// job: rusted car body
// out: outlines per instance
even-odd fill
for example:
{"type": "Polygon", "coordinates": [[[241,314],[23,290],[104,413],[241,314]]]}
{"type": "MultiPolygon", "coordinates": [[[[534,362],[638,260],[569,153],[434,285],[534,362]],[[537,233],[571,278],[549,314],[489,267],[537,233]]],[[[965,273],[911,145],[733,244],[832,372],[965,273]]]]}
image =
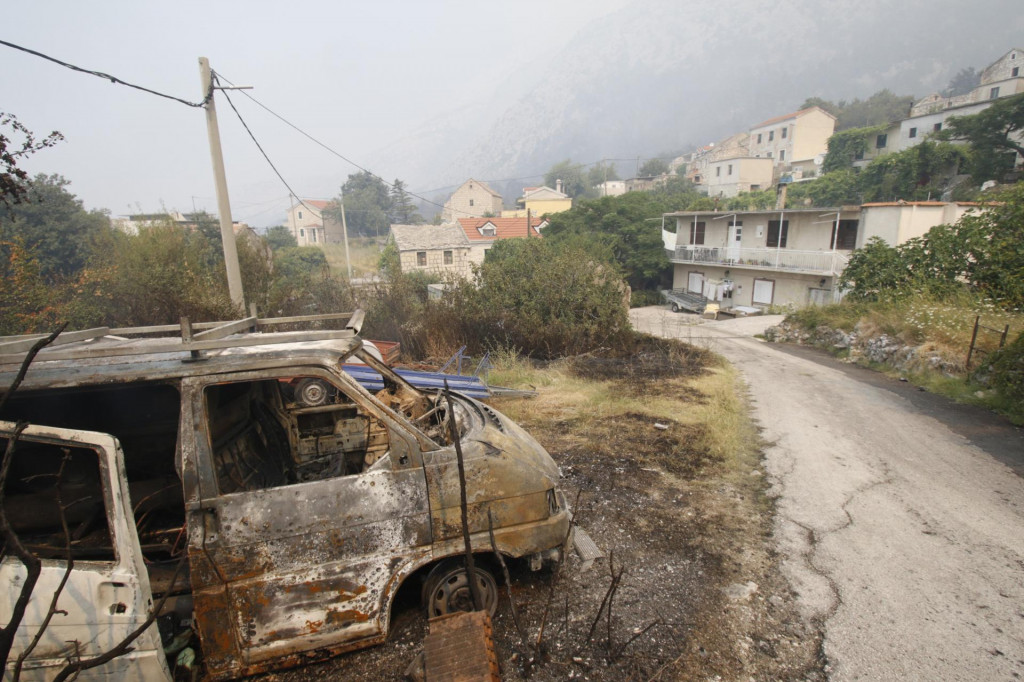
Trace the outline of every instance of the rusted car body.
{"type": "MultiPolygon", "coordinates": [[[[36,424],[23,436],[24,460],[16,459],[4,501],[17,530],[39,549],[51,578],[38,586],[11,659],[24,647],[72,553],[77,561],[58,608],[75,599],[78,607],[58,616],[25,668],[44,679],[69,655],[68,642],[98,650],[117,642],[119,633],[144,620],[149,606],[167,595],[160,620],[129,656],[82,674],[78,679],[158,679],[170,675],[164,652],[168,639],[195,627],[207,678],[227,679],[303,663],[384,641],[387,636],[391,603],[403,582],[462,552],[460,489],[451,429],[454,420],[465,460],[469,521],[474,551],[490,551],[489,523],[499,552],[508,557],[529,557],[534,565],[556,556],[569,531],[569,511],[558,485],[558,470],[545,450],[516,424],[488,406],[455,393],[451,414],[443,398],[416,390],[362,349],[359,337],[294,342],[283,332],[254,346],[222,347],[197,357],[196,351],[169,352],[160,340],[113,341],[124,353],[103,349],[103,338],[91,352],[42,351],[0,417],[0,446],[5,446],[17,419],[36,424]],[[78,493],[83,501],[103,498],[107,530],[92,515],[68,512],[75,537],[67,539],[53,514],[21,515],[15,510],[64,503],[78,493]],[[66,440],[99,457],[98,482],[55,478],[66,440]],[[385,376],[386,389],[372,396],[340,368],[355,356],[385,376]]],[[[24,568],[7,555],[0,566],[4,589],[14,595],[24,568]]],[[[0,385],[9,385],[16,367],[11,356],[0,367],[0,385]]],[[[0,619],[9,616],[11,598],[0,609],[0,619]]]]}

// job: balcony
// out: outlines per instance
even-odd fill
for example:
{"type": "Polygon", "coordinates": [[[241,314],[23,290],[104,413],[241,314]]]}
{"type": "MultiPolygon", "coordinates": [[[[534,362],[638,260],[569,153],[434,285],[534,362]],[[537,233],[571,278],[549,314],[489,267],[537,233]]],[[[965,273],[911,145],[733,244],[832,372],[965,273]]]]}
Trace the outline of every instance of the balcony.
{"type": "Polygon", "coordinates": [[[779,249],[771,247],[744,248],[709,247],[703,246],[681,245],[668,252],[669,259],[674,263],[690,263],[722,265],[731,267],[832,276],[840,275],[848,261],[848,255],[842,252],[824,251],[802,251],[783,248],[779,249]]]}

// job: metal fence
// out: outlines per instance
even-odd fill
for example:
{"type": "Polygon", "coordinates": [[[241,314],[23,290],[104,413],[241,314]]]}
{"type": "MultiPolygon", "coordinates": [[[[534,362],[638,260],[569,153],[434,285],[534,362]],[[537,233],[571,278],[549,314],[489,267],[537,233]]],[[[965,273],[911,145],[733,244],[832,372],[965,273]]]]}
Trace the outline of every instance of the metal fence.
{"type": "Polygon", "coordinates": [[[846,254],[829,251],[805,251],[759,247],[760,248],[732,248],[683,245],[676,248],[673,259],[678,262],[715,264],[762,269],[830,275],[838,275],[843,271],[848,260],[846,254]]]}

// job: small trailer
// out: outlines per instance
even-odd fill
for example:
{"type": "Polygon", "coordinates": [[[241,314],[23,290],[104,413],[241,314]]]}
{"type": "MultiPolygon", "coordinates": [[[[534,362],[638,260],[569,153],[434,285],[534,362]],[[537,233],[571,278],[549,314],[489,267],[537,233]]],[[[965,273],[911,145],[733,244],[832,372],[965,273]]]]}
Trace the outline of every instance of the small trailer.
{"type": "Polygon", "coordinates": [[[708,299],[699,293],[691,292],[681,288],[680,289],[664,290],[661,292],[670,305],[672,312],[677,312],[683,310],[699,314],[703,313],[708,303],[708,299]]]}

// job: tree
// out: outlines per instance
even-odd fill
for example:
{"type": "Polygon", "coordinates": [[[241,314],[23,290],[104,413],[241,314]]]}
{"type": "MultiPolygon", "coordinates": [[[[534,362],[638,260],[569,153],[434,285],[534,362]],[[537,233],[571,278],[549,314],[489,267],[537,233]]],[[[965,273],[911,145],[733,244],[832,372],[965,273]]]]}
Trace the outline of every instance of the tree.
{"type": "Polygon", "coordinates": [[[585,195],[589,188],[584,178],[582,164],[573,164],[570,158],[555,164],[545,175],[544,180],[546,186],[555,188],[558,180],[562,180],[562,191],[567,195],[574,198],[585,195]]]}
{"type": "Polygon", "coordinates": [[[968,141],[970,145],[969,163],[973,179],[979,183],[989,179],[998,178],[1004,170],[1011,168],[1017,154],[1024,155],[1024,145],[1020,141],[1024,128],[1024,93],[996,100],[990,107],[974,115],[949,118],[944,129],[937,135],[941,139],[968,141]]]}
{"type": "Polygon", "coordinates": [[[0,240],[7,241],[19,239],[38,261],[41,277],[51,282],[78,272],[84,265],[92,244],[103,232],[110,230],[110,220],[103,211],[85,211],[82,201],[66,189],[71,183],[61,176],[41,174],[21,184],[20,195],[24,198],[6,208],[6,215],[0,218],[0,240]]]}
{"type": "Polygon", "coordinates": [[[948,180],[958,173],[958,168],[967,155],[962,147],[942,142],[926,141],[902,151],[877,157],[860,172],[858,182],[864,201],[921,200],[940,197],[947,186],[948,180]]]}
{"type": "Polygon", "coordinates": [[[425,222],[424,218],[418,213],[415,205],[405,188],[405,184],[397,178],[392,185],[390,192],[390,203],[389,220],[391,224],[420,224],[425,222]]]}
{"type": "Polygon", "coordinates": [[[860,177],[856,171],[851,169],[845,169],[832,172],[809,181],[790,185],[787,192],[787,207],[798,207],[802,205],[809,199],[811,205],[821,207],[833,207],[852,204],[860,204],[862,191],[860,187],[860,177]]]}
{"type": "Polygon", "coordinates": [[[607,181],[612,181],[620,179],[613,163],[607,163],[601,162],[591,167],[587,173],[587,184],[588,188],[593,188],[607,181]]]}
{"type": "Polygon", "coordinates": [[[668,163],[659,158],[651,158],[644,162],[644,163],[639,170],[639,176],[644,177],[657,176],[665,174],[669,171],[668,163]]]}
{"type": "Polygon", "coordinates": [[[972,67],[968,67],[962,69],[953,76],[946,87],[942,92],[943,97],[953,97],[968,94],[980,83],[981,74],[972,67]]]}
{"type": "Polygon", "coordinates": [[[13,114],[0,112],[0,204],[7,208],[26,200],[28,175],[24,170],[17,167],[18,161],[42,149],[53,146],[58,142],[64,139],[61,133],[54,131],[38,142],[32,132],[19,122],[13,114]],[[20,143],[14,138],[21,138],[20,143]]]}
{"type": "Polygon", "coordinates": [[[366,236],[378,236],[382,233],[386,233],[389,225],[389,213],[392,207],[390,188],[384,181],[369,172],[362,171],[350,175],[341,188],[340,195],[324,209],[323,213],[334,218],[337,222],[341,222],[341,204],[345,207],[346,223],[351,234],[366,236]]]}
{"type": "Polygon", "coordinates": [[[865,100],[855,99],[849,102],[842,100],[836,103],[817,97],[807,98],[801,108],[808,108],[812,106],[818,106],[837,117],[836,130],[841,131],[846,129],[878,125],[900,120],[906,117],[913,103],[913,96],[898,96],[886,88],[873,94],[865,100]]]}
{"type": "Polygon", "coordinates": [[[267,229],[264,238],[271,248],[276,251],[285,248],[298,246],[296,238],[286,226],[282,225],[277,225],[267,229]]]}
{"type": "Polygon", "coordinates": [[[553,214],[545,231],[545,239],[553,242],[570,241],[585,237],[607,249],[623,272],[630,286],[637,289],[655,288],[665,283],[670,267],[662,241],[660,219],[670,205],[664,200],[672,195],[634,192],[623,195],[584,201],[569,211],[553,214]]]}

